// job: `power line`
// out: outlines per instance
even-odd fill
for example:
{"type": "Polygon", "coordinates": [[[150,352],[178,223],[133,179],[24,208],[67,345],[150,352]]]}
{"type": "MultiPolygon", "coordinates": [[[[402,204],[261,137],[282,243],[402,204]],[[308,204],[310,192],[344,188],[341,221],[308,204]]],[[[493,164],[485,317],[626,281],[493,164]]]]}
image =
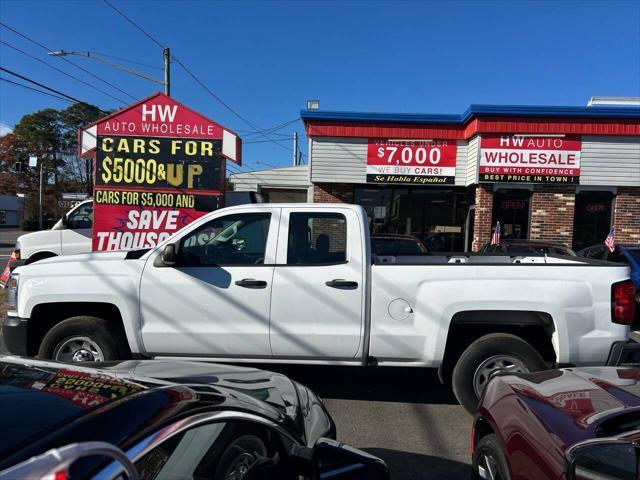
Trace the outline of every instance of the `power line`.
{"type": "Polygon", "coordinates": [[[0,39],[0,43],[1,43],[41,63],[52,69],[57,71],[75,80],[84,84],[105,95],[122,103],[127,103],[122,100],[112,95],[107,92],[100,89],[91,84],[68,73],[46,62],[41,59],[26,52],[0,39]]]}
{"type": "MultiPolygon", "coordinates": [[[[96,79],[106,84],[131,98],[135,100],[139,100],[132,95],[109,82],[96,75],[74,62],[70,60],[65,57],[61,56],[60,59],[70,64],[91,76],[96,79]]],[[[39,46],[48,52],[53,50],[22,33],[18,31],[4,23],[0,21],[0,25],[1,25],[14,33],[31,42],[39,46]]],[[[122,104],[127,104],[128,102],[123,101],[118,99],[122,104]]]]}
{"type": "MultiPolygon", "coordinates": [[[[260,131],[263,133],[272,134],[276,134],[277,131],[299,121],[299,119],[297,118],[290,121],[284,122],[273,127],[266,129],[260,131]]],[[[255,135],[259,133],[254,131],[255,132],[251,132],[247,135],[255,135]]]]}
{"type": "MultiPolygon", "coordinates": [[[[252,128],[255,132],[276,145],[288,151],[292,151],[292,149],[283,146],[260,131],[261,129],[241,115],[225,102],[200,80],[183,62],[171,53],[171,58],[198,84],[210,95],[215,99],[223,106],[241,120],[252,128]]],[[[138,30],[144,34],[148,38],[161,48],[165,49],[165,46],[115,6],[108,0],[103,0],[103,1],[138,30]]]]}
{"type": "Polygon", "coordinates": [[[269,139],[267,140],[253,140],[245,141],[243,140],[242,144],[258,144],[262,143],[281,142],[288,142],[292,140],[288,139],[269,139]]]}
{"type": "Polygon", "coordinates": [[[256,133],[280,147],[288,151],[292,150],[280,144],[275,140],[271,139],[255,125],[237,112],[220,98],[220,97],[213,92],[192,72],[175,56],[171,55],[172,57],[185,71],[189,75],[208,93],[228,110],[245,123],[255,130],[256,133]]]}
{"type": "Polygon", "coordinates": [[[0,80],[4,81],[17,86],[52,97],[57,99],[63,101],[70,103],[74,103],[72,101],[60,96],[44,91],[25,85],[13,81],[0,76],[0,80]]]}
{"type": "Polygon", "coordinates": [[[162,49],[166,48],[158,41],[137,24],[125,14],[116,7],[108,0],[102,0],[120,15],[124,18],[132,25],[146,36],[162,49]]]}
{"type": "Polygon", "coordinates": [[[57,90],[31,79],[27,77],[0,66],[0,70],[8,73],[21,79],[55,93],[72,101],[78,103],[86,103],[73,97],[63,93],[57,90]]]}

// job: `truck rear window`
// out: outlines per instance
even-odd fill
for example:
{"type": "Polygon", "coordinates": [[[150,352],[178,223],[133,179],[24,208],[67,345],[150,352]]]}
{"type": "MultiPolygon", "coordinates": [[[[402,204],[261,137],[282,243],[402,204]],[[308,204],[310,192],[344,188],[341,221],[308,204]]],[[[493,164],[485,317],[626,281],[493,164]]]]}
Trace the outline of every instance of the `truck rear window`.
{"type": "Polygon", "coordinates": [[[310,265],[342,263],[346,261],[346,241],[347,235],[345,215],[337,213],[297,212],[290,214],[287,254],[287,265],[310,265]]]}

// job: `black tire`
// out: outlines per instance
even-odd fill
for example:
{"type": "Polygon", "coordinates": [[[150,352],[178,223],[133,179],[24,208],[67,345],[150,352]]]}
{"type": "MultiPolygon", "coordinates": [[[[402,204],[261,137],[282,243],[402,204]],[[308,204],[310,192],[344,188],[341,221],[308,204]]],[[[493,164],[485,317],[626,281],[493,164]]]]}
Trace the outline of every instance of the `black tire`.
{"type": "Polygon", "coordinates": [[[458,401],[470,414],[474,413],[480,398],[474,387],[474,382],[478,368],[486,361],[492,357],[502,355],[512,357],[522,363],[526,370],[532,372],[546,369],[545,362],[538,352],[528,343],[518,336],[502,333],[493,333],[481,337],[473,342],[461,355],[453,370],[452,383],[454,393],[458,401]]]}
{"type": "Polygon", "coordinates": [[[125,359],[130,357],[126,343],[126,339],[113,331],[113,326],[109,324],[106,320],[96,317],[88,316],[76,316],[65,320],[57,324],[51,330],[47,332],[40,345],[38,353],[38,357],[48,359],[53,359],[57,349],[66,341],[74,337],[87,337],[97,345],[100,349],[103,357],[103,361],[125,359]]]}
{"type": "Polygon", "coordinates": [[[493,480],[510,480],[508,465],[506,458],[499,443],[495,434],[490,434],[483,437],[478,443],[473,454],[472,464],[473,474],[473,479],[487,478],[493,480]],[[479,472],[480,468],[485,469],[485,476],[481,477],[479,472]],[[493,478],[488,471],[489,467],[494,474],[493,478]]]}

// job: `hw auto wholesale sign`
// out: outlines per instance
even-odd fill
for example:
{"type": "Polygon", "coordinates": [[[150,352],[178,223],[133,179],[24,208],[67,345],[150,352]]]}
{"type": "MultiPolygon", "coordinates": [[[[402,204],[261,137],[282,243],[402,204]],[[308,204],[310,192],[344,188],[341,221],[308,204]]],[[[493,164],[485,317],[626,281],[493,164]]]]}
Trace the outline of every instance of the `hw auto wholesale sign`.
{"type": "Polygon", "coordinates": [[[367,182],[374,183],[442,184],[454,184],[455,180],[456,155],[457,145],[455,140],[419,140],[369,139],[367,154],[367,182]]]}
{"type": "Polygon", "coordinates": [[[208,212],[217,209],[224,188],[225,158],[240,163],[241,155],[240,139],[232,132],[161,93],[152,96],[81,129],[81,156],[95,155],[94,178],[93,250],[126,250],[152,247],[163,241],[176,231],[208,212]]]}
{"type": "Polygon", "coordinates": [[[513,182],[559,184],[578,183],[580,174],[580,162],[581,140],[580,136],[564,136],[560,137],[552,136],[501,135],[490,135],[481,137],[481,155],[479,169],[479,182],[513,182]]]}

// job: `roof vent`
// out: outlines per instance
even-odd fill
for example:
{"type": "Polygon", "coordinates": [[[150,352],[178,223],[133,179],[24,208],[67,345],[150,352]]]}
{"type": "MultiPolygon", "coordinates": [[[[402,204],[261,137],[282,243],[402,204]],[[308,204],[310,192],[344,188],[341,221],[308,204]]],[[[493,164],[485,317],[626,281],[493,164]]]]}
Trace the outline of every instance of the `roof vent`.
{"type": "Polygon", "coordinates": [[[602,106],[640,106],[640,97],[623,97],[601,96],[592,96],[588,102],[587,107],[602,106]]]}

